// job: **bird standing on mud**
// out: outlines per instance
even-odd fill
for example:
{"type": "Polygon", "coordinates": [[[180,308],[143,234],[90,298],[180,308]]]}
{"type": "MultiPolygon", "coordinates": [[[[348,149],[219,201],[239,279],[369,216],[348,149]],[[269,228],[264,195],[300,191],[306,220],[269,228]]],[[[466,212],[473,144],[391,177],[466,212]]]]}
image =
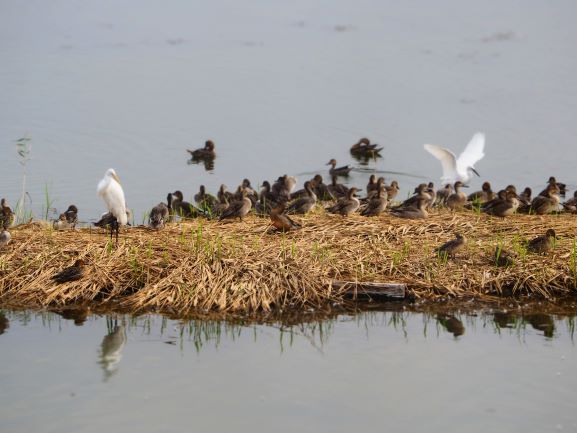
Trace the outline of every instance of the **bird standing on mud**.
{"type": "Polygon", "coordinates": [[[111,168],[106,171],[104,178],[99,183],[97,189],[97,194],[104,200],[109,212],[113,218],[110,224],[110,236],[112,240],[113,230],[116,234],[116,241],[118,242],[119,227],[128,223],[127,213],[124,193],[120,183],[120,181],[114,169],[111,168]]]}
{"type": "Polygon", "coordinates": [[[160,229],[164,227],[165,223],[169,220],[170,214],[168,206],[162,202],[152,208],[149,217],[149,226],[154,229],[160,229]]]}
{"type": "Polygon", "coordinates": [[[527,247],[527,251],[538,254],[545,254],[554,248],[557,239],[555,231],[552,229],[548,229],[545,234],[545,235],[537,237],[528,242],[527,247]]]}

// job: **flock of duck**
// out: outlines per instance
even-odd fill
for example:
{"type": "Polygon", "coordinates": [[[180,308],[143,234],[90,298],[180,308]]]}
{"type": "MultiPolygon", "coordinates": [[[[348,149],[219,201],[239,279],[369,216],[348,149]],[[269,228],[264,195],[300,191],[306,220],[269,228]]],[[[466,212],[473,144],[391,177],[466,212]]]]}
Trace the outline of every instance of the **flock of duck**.
{"type": "MultiPolygon", "coordinates": [[[[346,217],[354,213],[367,217],[376,217],[388,211],[394,217],[409,219],[427,219],[432,208],[444,207],[454,211],[469,209],[502,218],[518,213],[543,215],[560,211],[559,204],[567,212],[577,213],[577,190],[573,198],[562,203],[560,197],[565,195],[567,187],[552,176],[543,190],[533,198],[531,188],[526,187],[520,194],[512,184],[495,193],[489,182],[484,182],[480,190],[467,195],[463,190],[472,173],[478,174],[472,165],[483,157],[484,135],[476,134],[458,159],[447,149],[425,144],[425,149],[441,161],[443,168],[443,180],[455,180],[436,190],[433,182],[419,184],[414,190],[414,195],[401,202],[395,201],[399,191],[399,183],[393,179],[388,185],[384,178],[371,175],[367,184],[365,197],[359,198],[360,189],[339,183],[337,178],[348,175],[354,169],[348,165],[339,167],[335,158],[328,162],[331,182],[326,185],[320,173],[305,182],[303,189],[295,190],[297,182],[293,176],[282,175],[272,184],[265,180],[257,193],[248,179],[244,179],[234,193],[227,190],[226,185],[221,185],[216,195],[209,194],[203,184],[194,196],[195,204],[185,201],[183,193],[178,190],[168,194],[166,203],[162,202],[152,208],[149,214],[149,227],[160,229],[173,218],[195,218],[242,219],[252,211],[257,215],[269,217],[274,228],[283,232],[299,229],[301,225],[293,220],[290,216],[307,214],[320,205],[328,212],[346,217]]],[[[109,209],[94,225],[109,228],[111,239],[115,232],[117,241],[120,226],[127,225],[131,216],[126,204],[119,178],[114,169],[108,169],[96,190],[109,209]]],[[[0,247],[6,246],[12,239],[8,230],[15,217],[6,200],[2,199],[0,205],[0,247]]],[[[351,154],[358,158],[377,158],[382,148],[363,137],[350,148],[351,154]]],[[[551,228],[546,234],[528,242],[527,250],[545,254],[554,245],[555,233],[551,228]]],[[[72,204],[52,225],[59,230],[74,228],[78,222],[78,208],[72,204]]],[[[213,160],[216,156],[214,142],[209,140],[203,148],[188,151],[194,161],[213,160]]],[[[452,257],[465,245],[466,239],[458,233],[456,238],[439,247],[436,252],[452,257]]],[[[507,266],[512,259],[508,252],[497,249],[496,254],[497,262],[507,266]]]]}

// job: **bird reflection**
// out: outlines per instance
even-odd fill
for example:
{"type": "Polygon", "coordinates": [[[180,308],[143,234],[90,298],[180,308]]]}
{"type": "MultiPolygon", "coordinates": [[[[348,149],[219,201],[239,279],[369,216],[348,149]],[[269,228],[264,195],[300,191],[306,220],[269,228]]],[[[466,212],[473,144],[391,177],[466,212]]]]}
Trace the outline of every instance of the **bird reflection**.
{"type": "Polygon", "coordinates": [[[549,315],[543,314],[532,314],[524,316],[524,320],[528,323],[535,329],[539,331],[543,331],[544,335],[549,338],[553,337],[555,329],[553,318],[549,315]]]}
{"type": "Polygon", "coordinates": [[[454,316],[445,314],[438,314],[436,318],[439,324],[447,330],[447,332],[452,333],[454,337],[457,337],[463,335],[465,331],[465,328],[462,322],[454,316]]]}
{"type": "Polygon", "coordinates": [[[103,370],[104,374],[104,381],[108,380],[111,377],[117,372],[119,363],[122,357],[122,351],[126,342],[126,338],[125,329],[123,325],[118,326],[115,321],[114,325],[111,330],[109,325],[109,333],[102,339],[101,348],[99,356],[99,363],[103,370]]]}
{"type": "Polygon", "coordinates": [[[516,318],[514,314],[510,312],[496,312],[493,317],[494,321],[498,328],[513,328],[516,322],[516,318]]]}
{"type": "Polygon", "coordinates": [[[86,320],[90,311],[89,307],[75,307],[73,308],[65,308],[60,310],[54,311],[54,312],[62,317],[67,320],[73,320],[76,326],[82,326],[86,320]]]}
{"type": "Polygon", "coordinates": [[[6,317],[3,312],[0,311],[0,335],[4,333],[5,331],[5,330],[9,328],[9,321],[6,317]]]}
{"type": "Polygon", "coordinates": [[[207,171],[213,171],[215,166],[215,160],[213,157],[212,159],[208,158],[203,159],[197,158],[192,158],[187,161],[188,165],[193,164],[198,164],[202,163],[204,165],[204,169],[207,171]]]}

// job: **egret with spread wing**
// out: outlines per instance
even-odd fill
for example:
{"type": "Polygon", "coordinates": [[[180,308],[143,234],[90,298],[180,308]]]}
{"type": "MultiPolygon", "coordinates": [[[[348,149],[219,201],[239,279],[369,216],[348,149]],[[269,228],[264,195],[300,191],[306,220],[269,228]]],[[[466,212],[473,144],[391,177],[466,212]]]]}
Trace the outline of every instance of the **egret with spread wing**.
{"type": "Polygon", "coordinates": [[[473,166],[484,157],[485,134],[479,132],[475,134],[465,149],[457,158],[453,152],[445,148],[438,146],[425,143],[424,148],[441,162],[443,170],[443,174],[441,180],[443,184],[449,183],[453,184],[458,181],[460,181],[465,184],[469,182],[473,173],[479,175],[473,166]]]}

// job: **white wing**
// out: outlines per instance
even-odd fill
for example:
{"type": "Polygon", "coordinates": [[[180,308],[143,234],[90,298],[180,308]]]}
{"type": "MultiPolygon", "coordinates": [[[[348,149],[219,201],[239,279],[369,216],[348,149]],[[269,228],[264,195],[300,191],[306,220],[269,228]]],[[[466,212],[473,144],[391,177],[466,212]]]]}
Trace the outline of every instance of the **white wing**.
{"type": "Polygon", "coordinates": [[[443,172],[441,179],[444,182],[451,183],[456,182],[459,178],[459,174],[456,168],[456,158],[454,154],[449,150],[445,148],[438,146],[429,144],[425,144],[424,147],[425,149],[441,162],[442,166],[443,172]]]}
{"type": "Polygon", "coordinates": [[[475,164],[484,157],[485,134],[479,132],[475,134],[464,150],[460,155],[457,160],[457,166],[464,171],[466,171],[468,167],[474,167],[475,164]]]}
{"type": "Polygon", "coordinates": [[[113,179],[108,179],[108,185],[104,184],[101,182],[98,187],[98,193],[105,202],[109,210],[117,219],[120,224],[125,226],[127,223],[127,217],[124,192],[120,184],[113,179]]]}

